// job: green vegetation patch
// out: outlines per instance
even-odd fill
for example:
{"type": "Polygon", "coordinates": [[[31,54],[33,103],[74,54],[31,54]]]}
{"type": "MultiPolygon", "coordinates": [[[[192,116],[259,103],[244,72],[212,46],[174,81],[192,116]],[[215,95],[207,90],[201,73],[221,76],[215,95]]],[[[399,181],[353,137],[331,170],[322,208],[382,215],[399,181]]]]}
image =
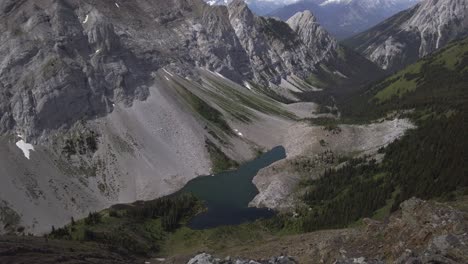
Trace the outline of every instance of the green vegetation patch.
{"type": "Polygon", "coordinates": [[[11,208],[7,202],[0,200],[0,223],[3,224],[3,228],[5,231],[10,233],[21,232],[25,229],[21,227],[19,227],[19,225],[21,219],[20,215],[14,210],[11,208]]]}
{"type": "Polygon", "coordinates": [[[82,130],[77,132],[73,132],[67,136],[64,140],[62,148],[62,152],[68,157],[79,154],[82,155],[88,154],[92,154],[96,152],[98,148],[98,139],[99,135],[95,132],[91,130],[85,129],[87,130],[82,130]]]}
{"type": "Polygon", "coordinates": [[[167,238],[167,242],[162,248],[162,254],[166,256],[192,254],[202,251],[214,251],[220,253],[231,248],[249,243],[250,245],[260,244],[266,239],[270,237],[275,233],[269,230],[264,220],[260,220],[255,222],[243,224],[235,226],[223,226],[210,229],[198,230],[194,230],[187,227],[180,228],[175,232],[170,234],[167,238]]]}
{"type": "Polygon", "coordinates": [[[394,77],[393,77],[383,82],[388,85],[374,96],[380,102],[386,101],[396,97],[400,97],[407,93],[415,90],[417,86],[417,82],[419,75],[420,77],[421,65],[423,63],[417,63],[410,66],[398,74],[394,77]]]}
{"type": "MultiPolygon", "coordinates": [[[[456,70],[458,65],[460,65],[467,58],[468,54],[468,41],[465,41],[465,43],[457,44],[453,44],[443,49],[443,51],[436,56],[435,61],[435,63],[438,63],[443,65],[449,69],[452,70],[456,70]]],[[[465,68],[461,70],[465,71],[467,69],[465,68]]]]}
{"type": "Polygon", "coordinates": [[[236,104],[240,107],[246,106],[247,107],[264,113],[271,114],[288,118],[293,119],[297,117],[290,112],[282,108],[280,104],[276,101],[272,99],[262,95],[258,94],[245,92],[237,90],[220,81],[213,78],[210,78],[207,83],[213,87],[221,93],[225,95],[225,98],[230,98],[229,104],[236,104]]]}
{"type": "Polygon", "coordinates": [[[160,198],[152,201],[142,202],[138,202],[128,205],[117,205],[104,211],[91,213],[84,219],[76,221],[72,218],[70,224],[62,228],[57,229],[52,226],[52,231],[47,237],[54,239],[62,239],[76,241],[87,241],[96,242],[107,246],[118,252],[124,252],[140,255],[149,255],[158,254],[161,247],[165,242],[166,237],[172,232],[184,225],[187,220],[203,210],[203,205],[198,199],[189,194],[181,194],[174,196],[160,198]]]}
{"type": "Polygon", "coordinates": [[[180,83],[175,81],[176,91],[182,96],[195,112],[199,114],[206,120],[213,124],[219,128],[223,131],[229,133],[233,133],[227,122],[225,121],[222,113],[210,105],[193,93],[186,88],[180,83]]]}
{"type": "Polygon", "coordinates": [[[326,88],[327,86],[327,85],[324,81],[319,78],[317,74],[313,73],[305,80],[308,84],[309,84],[315,87],[320,88],[326,88]]]}
{"type": "Polygon", "coordinates": [[[214,174],[232,169],[233,169],[239,166],[239,164],[235,161],[231,159],[220,149],[212,142],[208,140],[206,140],[206,148],[210,156],[210,158],[212,165],[212,171],[214,174]]]}

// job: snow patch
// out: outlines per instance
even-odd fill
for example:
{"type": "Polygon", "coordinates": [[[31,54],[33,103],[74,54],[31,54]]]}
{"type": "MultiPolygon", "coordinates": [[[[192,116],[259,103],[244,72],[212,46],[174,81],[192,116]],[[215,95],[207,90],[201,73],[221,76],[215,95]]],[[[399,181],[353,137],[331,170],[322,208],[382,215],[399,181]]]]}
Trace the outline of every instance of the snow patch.
{"type": "Polygon", "coordinates": [[[249,90],[253,90],[252,86],[246,81],[244,81],[244,83],[245,87],[249,89],[249,90]]]}
{"type": "Polygon", "coordinates": [[[328,0],[320,4],[320,6],[323,6],[331,4],[348,4],[352,2],[354,0],[328,0]]]}
{"type": "Polygon", "coordinates": [[[234,131],[238,136],[243,137],[243,133],[242,133],[237,129],[233,129],[234,131]]]}
{"type": "Polygon", "coordinates": [[[166,76],[163,77],[168,81],[170,81],[168,77],[166,76]]]}
{"type": "Polygon", "coordinates": [[[226,80],[228,80],[226,77],[217,72],[215,72],[216,75],[226,80]]]}
{"type": "MultiPolygon", "coordinates": [[[[23,139],[22,139],[17,142],[16,141],[16,146],[22,150],[24,155],[27,159],[30,159],[30,151],[33,150],[34,152],[34,146],[25,142],[23,139]]],[[[19,135],[20,139],[21,138],[23,137],[19,135]]]]}
{"type": "Polygon", "coordinates": [[[340,77],[348,79],[348,77],[339,71],[334,71],[333,73],[336,75],[340,76],[340,77]]]}
{"type": "Polygon", "coordinates": [[[85,19],[82,23],[84,24],[88,22],[89,16],[90,15],[86,15],[85,19]]]}
{"type": "Polygon", "coordinates": [[[101,51],[101,49],[97,49],[95,52],[95,54],[99,54],[101,51]]]}
{"type": "Polygon", "coordinates": [[[172,77],[174,77],[174,75],[165,69],[163,69],[163,71],[172,77]]]}
{"type": "Polygon", "coordinates": [[[115,3],[116,7],[119,8],[120,8],[119,4],[117,3],[115,3]]]}

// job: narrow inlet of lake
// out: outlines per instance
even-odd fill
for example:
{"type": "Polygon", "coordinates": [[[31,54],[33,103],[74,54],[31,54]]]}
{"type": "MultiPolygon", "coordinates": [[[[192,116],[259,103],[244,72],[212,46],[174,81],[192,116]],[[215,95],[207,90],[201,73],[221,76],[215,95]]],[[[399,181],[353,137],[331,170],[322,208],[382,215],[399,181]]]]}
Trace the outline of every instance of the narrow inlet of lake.
{"type": "Polygon", "coordinates": [[[235,225],[261,218],[269,218],[273,216],[274,212],[268,209],[262,208],[249,208],[247,204],[259,193],[256,187],[252,182],[259,170],[268,166],[275,162],[286,158],[286,153],[283,147],[279,146],[263,154],[257,158],[242,165],[236,170],[224,172],[211,176],[202,176],[188,182],[181,191],[191,193],[205,202],[208,210],[194,217],[189,223],[189,227],[196,229],[205,229],[225,225],[235,225]]]}

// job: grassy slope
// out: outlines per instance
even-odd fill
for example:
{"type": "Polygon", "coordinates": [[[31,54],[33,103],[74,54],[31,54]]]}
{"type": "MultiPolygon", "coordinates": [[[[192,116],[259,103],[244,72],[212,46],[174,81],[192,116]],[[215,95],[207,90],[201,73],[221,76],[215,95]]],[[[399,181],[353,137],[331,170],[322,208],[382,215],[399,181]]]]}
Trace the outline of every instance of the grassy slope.
{"type": "Polygon", "coordinates": [[[419,113],[447,111],[452,108],[459,109],[466,100],[466,88],[468,68],[468,38],[462,41],[453,43],[432,56],[425,58],[410,66],[383,80],[368,86],[358,93],[341,101],[340,108],[345,117],[357,119],[374,119],[383,116],[392,111],[399,111],[413,109],[417,109],[419,113]]]}
{"type": "Polygon", "coordinates": [[[383,72],[373,63],[354,51],[344,46],[339,46],[337,55],[335,59],[325,62],[320,63],[317,68],[317,72],[312,74],[306,81],[310,84],[319,88],[333,89],[342,90],[351,90],[353,88],[368,82],[383,75],[383,72]]]}

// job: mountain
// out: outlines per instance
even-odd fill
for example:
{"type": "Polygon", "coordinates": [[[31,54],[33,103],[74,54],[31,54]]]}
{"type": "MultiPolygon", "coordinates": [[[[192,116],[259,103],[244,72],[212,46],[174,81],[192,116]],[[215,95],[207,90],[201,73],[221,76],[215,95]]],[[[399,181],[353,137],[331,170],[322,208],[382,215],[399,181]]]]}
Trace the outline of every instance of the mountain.
{"type": "Polygon", "coordinates": [[[416,4],[420,0],[303,0],[278,9],[268,14],[270,16],[277,17],[283,20],[287,20],[296,13],[306,10],[311,11],[317,18],[320,24],[335,37],[339,39],[343,39],[363,31],[375,25],[389,17],[416,4]]]}
{"type": "MultiPolygon", "coordinates": [[[[256,16],[243,1],[235,0],[227,6],[210,6],[202,0],[176,0],[102,1],[84,2],[76,0],[8,1],[0,2],[0,167],[1,180],[0,191],[0,232],[10,232],[21,225],[28,232],[38,233],[49,231],[52,225],[61,226],[72,217],[77,218],[116,203],[151,199],[174,192],[196,177],[230,169],[237,164],[255,157],[260,149],[268,149],[282,144],[283,135],[289,126],[313,112],[293,106],[304,92],[319,90],[331,85],[364,80],[369,70],[379,72],[379,68],[363,57],[358,58],[363,67],[357,67],[356,55],[342,47],[319,25],[309,12],[286,23],[275,19],[256,16]]],[[[304,103],[315,110],[315,104],[304,103]]]]}
{"type": "MultiPolygon", "coordinates": [[[[468,179],[465,175],[466,126],[467,104],[466,89],[468,81],[468,38],[451,44],[396,73],[365,87],[343,102],[336,102],[343,116],[339,119],[332,118],[323,126],[302,123],[292,127],[289,137],[296,143],[290,149],[287,159],[262,170],[259,174],[268,175],[268,185],[281,185],[275,176],[282,173],[287,182],[298,176],[297,185],[291,188],[294,202],[292,211],[280,212],[275,217],[235,226],[224,226],[208,229],[192,229],[187,225],[192,217],[205,210],[203,202],[189,194],[172,195],[149,201],[140,201],[129,204],[118,204],[80,219],[70,219],[65,227],[54,228],[43,237],[15,236],[0,236],[0,260],[6,263],[56,263],[57,259],[71,263],[266,263],[306,263],[318,259],[325,263],[334,263],[338,259],[343,263],[425,263],[466,263],[468,259],[468,214],[468,179]],[[383,129],[395,133],[403,119],[397,117],[409,118],[413,124],[408,132],[389,144],[381,143],[394,133],[375,138],[383,129]],[[355,150],[344,146],[344,151],[361,153],[353,157],[339,155],[336,149],[353,142],[355,150]],[[358,122],[373,120],[378,122],[356,126],[348,122],[352,118],[358,122]],[[325,164],[332,165],[319,176],[315,172],[324,168],[325,164]],[[371,132],[366,135],[359,134],[357,127],[371,132]],[[314,137],[321,138],[322,143],[313,145],[314,137]],[[312,128],[314,133],[299,135],[312,128]],[[286,169],[279,166],[281,162],[288,164],[286,169]],[[305,152],[298,156],[297,150],[302,148],[305,152]],[[374,145],[371,150],[365,146],[374,145]]],[[[306,12],[295,17],[291,23],[303,20],[312,21],[306,12]]],[[[2,217],[10,212],[2,208],[2,217]]]]}
{"type": "Polygon", "coordinates": [[[461,0],[448,0],[444,1],[430,0],[426,0],[413,7],[394,16],[367,31],[348,39],[344,43],[362,53],[368,58],[376,63],[383,69],[393,71],[401,68],[417,60],[444,46],[451,41],[468,35],[468,2],[461,0]]]}
{"type": "MultiPolygon", "coordinates": [[[[248,4],[249,8],[253,12],[257,15],[264,15],[269,13],[273,11],[286,5],[296,1],[297,0],[246,0],[245,2],[248,4]]],[[[205,0],[208,4],[213,5],[228,5],[233,0],[205,0]]]]}

